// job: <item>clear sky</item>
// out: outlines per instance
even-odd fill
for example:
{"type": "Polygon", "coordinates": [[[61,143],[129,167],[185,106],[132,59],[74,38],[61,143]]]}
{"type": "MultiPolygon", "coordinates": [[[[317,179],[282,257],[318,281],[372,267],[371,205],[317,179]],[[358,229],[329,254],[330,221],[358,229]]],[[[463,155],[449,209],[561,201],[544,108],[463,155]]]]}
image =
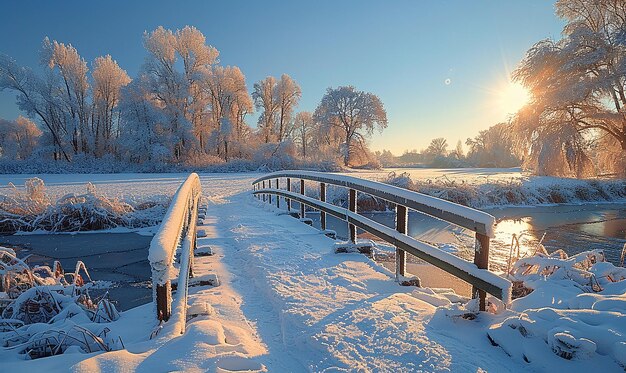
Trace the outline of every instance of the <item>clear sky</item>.
{"type": "MultiPolygon", "coordinates": [[[[433,137],[446,137],[451,146],[504,119],[517,105],[516,91],[510,88],[508,75],[532,44],[544,38],[559,38],[563,23],[554,14],[553,0],[436,1],[280,1],[23,1],[3,2],[0,8],[0,51],[13,57],[21,64],[37,68],[39,48],[44,37],[72,44],[90,64],[97,56],[109,54],[133,77],[138,73],[146,54],[142,44],[142,34],[161,25],[172,30],[191,24],[203,32],[208,42],[219,50],[221,65],[238,65],[246,76],[248,87],[268,75],[290,74],[300,85],[303,93],[298,110],[314,110],[327,88],[346,84],[377,94],[383,102],[388,114],[389,128],[372,138],[371,147],[376,150],[389,149],[398,155],[407,149],[425,148],[433,137]]],[[[14,94],[3,92],[0,96],[0,117],[13,120],[20,114],[15,104],[14,94]]],[[[248,119],[250,124],[256,125],[256,115],[248,119]]]]}

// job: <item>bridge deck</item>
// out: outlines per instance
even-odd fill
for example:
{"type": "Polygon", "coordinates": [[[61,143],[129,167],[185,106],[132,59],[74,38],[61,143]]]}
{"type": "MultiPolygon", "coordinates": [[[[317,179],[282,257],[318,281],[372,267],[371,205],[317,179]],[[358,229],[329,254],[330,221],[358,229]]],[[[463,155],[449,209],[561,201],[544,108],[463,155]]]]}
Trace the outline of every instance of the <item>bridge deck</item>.
{"type": "MultiPolygon", "coordinates": [[[[204,178],[203,192],[210,200],[204,224],[200,229],[206,230],[207,237],[197,239],[199,248],[210,246],[216,254],[206,257],[196,257],[194,267],[195,275],[203,279],[212,274],[219,276],[220,287],[201,286],[189,288],[190,311],[209,307],[209,314],[191,319],[183,336],[162,342],[135,344],[127,350],[98,355],[76,363],[77,370],[121,368],[148,372],[180,370],[191,371],[218,371],[218,367],[232,371],[242,370],[251,371],[266,369],[271,372],[339,370],[388,371],[444,370],[459,371],[475,371],[478,366],[491,371],[516,371],[524,368],[515,363],[500,349],[491,347],[485,335],[476,333],[479,327],[466,320],[453,321],[436,313],[434,306],[410,294],[414,288],[398,286],[392,273],[361,254],[333,254],[333,241],[316,230],[287,215],[278,216],[273,207],[260,203],[247,192],[221,197],[223,184],[204,178]]],[[[249,181],[236,181],[247,186],[249,181]]]]}
{"type": "MultiPolygon", "coordinates": [[[[197,276],[216,271],[222,284],[215,288],[192,289],[190,301],[195,306],[207,301],[214,309],[214,315],[189,323],[189,331],[204,341],[194,354],[187,353],[170,361],[168,368],[175,369],[197,365],[204,367],[227,363],[252,368],[263,365],[270,371],[320,371],[328,368],[403,371],[448,369],[458,371],[478,366],[495,371],[511,370],[510,361],[500,349],[490,348],[487,338],[474,338],[463,333],[463,328],[440,324],[434,317],[435,307],[409,294],[414,289],[397,285],[391,272],[360,254],[333,254],[334,241],[287,215],[279,216],[272,207],[261,204],[246,193],[229,197],[225,200],[214,199],[209,204],[205,226],[207,237],[198,239],[199,247],[210,245],[216,254],[212,257],[197,258],[195,265],[197,276]],[[223,327],[225,338],[206,342],[206,336],[218,335],[223,327]],[[239,357],[230,362],[234,351],[239,357]]],[[[158,350],[152,359],[160,360],[159,355],[173,357],[170,348],[158,350]]]]}

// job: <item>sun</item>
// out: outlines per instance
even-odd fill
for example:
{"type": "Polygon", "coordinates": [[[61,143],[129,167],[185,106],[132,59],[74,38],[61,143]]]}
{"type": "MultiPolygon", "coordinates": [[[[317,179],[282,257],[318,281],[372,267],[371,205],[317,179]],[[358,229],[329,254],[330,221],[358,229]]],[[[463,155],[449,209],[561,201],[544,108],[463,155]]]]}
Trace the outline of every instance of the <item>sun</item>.
{"type": "Polygon", "coordinates": [[[512,115],[518,112],[530,99],[530,94],[528,90],[519,83],[511,82],[509,81],[499,90],[496,96],[497,104],[498,109],[506,116],[512,115]]]}

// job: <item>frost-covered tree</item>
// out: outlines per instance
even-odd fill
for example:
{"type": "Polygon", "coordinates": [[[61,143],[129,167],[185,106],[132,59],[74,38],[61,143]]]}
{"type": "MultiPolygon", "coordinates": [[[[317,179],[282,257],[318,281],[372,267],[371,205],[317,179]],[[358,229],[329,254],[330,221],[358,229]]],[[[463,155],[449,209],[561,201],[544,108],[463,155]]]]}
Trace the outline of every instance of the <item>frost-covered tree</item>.
{"type": "Polygon", "coordinates": [[[269,76],[264,79],[254,84],[253,89],[252,97],[254,101],[256,109],[262,111],[258,119],[258,127],[265,143],[268,143],[273,140],[274,127],[278,110],[279,109],[275,94],[277,85],[276,78],[269,76]]]}
{"type": "Polygon", "coordinates": [[[54,159],[62,157],[68,161],[71,161],[66,148],[65,138],[69,134],[63,120],[66,116],[62,109],[63,104],[59,98],[54,77],[48,76],[45,80],[37,76],[32,70],[20,66],[11,58],[5,55],[0,55],[0,90],[10,90],[17,93],[17,103],[19,108],[32,118],[38,118],[44,124],[53,140],[54,148],[54,159]]]}
{"type": "Polygon", "coordinates": [[[229,158],[229,144],[235,140],[238,145],[247,132],[244,120],[246,114],[252,111],[252,102],[246,87],[244,75],[238,67],[226,67],[216,66],[207,76],[204,87],[211,99],[211,115],[212,121],[217,124],[214,129],[215,133],[213,137],[216,141],[217,155],[221,156],[227,161],[229,158]]]}
{"type": "Polygon", "coordinates": [[[42,131],[38,128],[34,122],[20,115],[15,121],[11,121],[0,119],[0,154],[3,158],[12,159],[26,159],[31,156],[38,144],[42,131]]]}
{"type": "Polygon", "coordinates": [[[146,76],[141,76],[121,89],[121,101],[119,105],[122,125],[118,142],[119,149],[118,153],[121,158],[132,163],[159,162],[167,162],[171,160],[171,151],[166,144],[170,139],[171,134],[167,128],[165,113],[157,107],[155,102],[151,97],[148,79],[146,76]]]}
{"type": "Polygon", "coordinates": [[[178,161],[201,150],[196,136],[205,119],[203,114],[206,109],[207,99],[202,88],[204,79],[209,73],[219,54],[217,50],[206,43],[204,35],[196,28],[188,26],[175,32],[166,29],[160,26],[152,32],[144,34],[144,45],[149,54],[142,73],[147,77],[146,81],[151,97],[166,118],[162,130],[168,132],[171,142],[167,143],[171,150],[173,158],[178,161]],[[177,69],[178,60],[183,66],[182,72],[177,69]]]}
{"type": "Polygon", "coordinates": [[[40,54],[40,60],[44,70],[43,77],[39,76],[29,69],[20,67],[13,60],[6,56],[0,57],[0,89],[8,89],[18,93],[18,106],[31,118],[40,120],[43,128],[47,131],[41,144],[52,144],[54,158],[58,159],[62,156],[70,162],[69,153],[77,154],[82,153],[99,156],[110,150],[111,142],[116,135],[113,130],[115,119],[119,119],[119,112],[115,110],[119,99],[119,91],[122,86],[128,83],[129,79],[127,75],[110,56],[98,57],[94,63],[94,68],[90,77],[87,63],[73,46],[45,38],[40,54]]]}
{"type": "Polygon", "coordinates": [[[296,143],[300,146],[302,159],[307,157],[307,150],[311,141],[311,137],[313,136],[315,124],[312,113],[304,111],[296,114],[294,121],[294,127],[293,136],[296,143]]]}
{"type": "Polygon", "coordinates": [[[461,140],[458,140],[455,150],[451,152],[451,155],[458,160],[460,160],[464,158],[464,154],[463,145],[461,140]]]}
{"type": "Polygon", "coordinates": [[[257,110],[261,111],[258,121],[258,127],[263,138],[266,143],[275,141],[278,142],[284,141],[289,135],[293,118],[293,112],[298,103],[301,96],[301,90],[298,84],[287,74],[283,74],[279,80],[270,76],[254,84],[252,96],[257,110]]]}
{"type": "Polygon", "coordinates": [[[119,133],[119,119],[120,112],[118,106],[120,99],[120,90],[131,81],[128,75],[109,54],[104,57],[99,57],[95,59],[92,72],[93,84],[93,102],[92,131],[94,138],[94,154],[99,157],[107,153],[113,152],[114,141],[119,133]]]}
{"type": "Polygon", "coordinates": [[[48,66],[52,74],[58,74],[58,82],[54,88],[60,96],[61,102],[65,109],[61,111],[64,126],[71,134],[71,143],[75,154],[82,152],[89,152],[92,138],[89,124],[90,114],[90,106],[88,102],[89,93],[88,70],[87,63],[72,45],[51,41],[45,37],[41,53],[41,62],[48,66]]]}
{"type": "Polygon", "coordinates": [[[284,140],[289,135],[290,129],[290,125],[293,119],[293,112],[301,97],[301,90],[298,84],[287,74],[283,74],[277,84],[275,89],[274,96],[278,106],[277,115],[276,135],[279,142],[284,140]]]}
{"type": "Polygon", "coordinates": [[[499,123],[486,130],[480,131],[478,135],[473,138],[468,138],[466,144],[469,148],[467,159],[476,166],[483,167],[508,167],[519,166],[521,162],[520,158],[516,155],[514,140],[509,123],[499,123]]]}
{"type": "Polygon", "coordinates": [[[527,165],[537,170],[536,166],[551,174],[584,176],[589,174],[588,141],[595,137],[605,135],[613,137],[622,149],[622,157],[626,157],[626,5],[623,0],[559,0],[556,4],[556,14],[567,21],[561,40],[543,40],[535,44],[528,52],[512,76],[530,90],[532,97],[530,103],[517,114],[514,122],[516,131],[520,139],[520,147],[528,151],[527,165]],[[543,162],[553,162],[553,165],[544,165],[543,162]]]}
{"type": "Polygon", "coordinates": [[[445,156],[447,153],[447,146],[448,148],[447,140],[444,138],[436,138],[431,141],[431,142],[425,152],[433,157],[441,156],[445,156]]]}
{"type": "Polygon", "coordinates": [[[343,134],[344,144],[344,165],[349,166],[351,159],[351,154],[361,149],[367,138],[377,128],[381,131],[387,127],[387,121],[386,112],[380,99],[375,94],[357,90],[351,86],[343,86],[335,89],[329,88],[316,109],[314,115],[314,120],[327,126],[339,128],[343,134]]]}

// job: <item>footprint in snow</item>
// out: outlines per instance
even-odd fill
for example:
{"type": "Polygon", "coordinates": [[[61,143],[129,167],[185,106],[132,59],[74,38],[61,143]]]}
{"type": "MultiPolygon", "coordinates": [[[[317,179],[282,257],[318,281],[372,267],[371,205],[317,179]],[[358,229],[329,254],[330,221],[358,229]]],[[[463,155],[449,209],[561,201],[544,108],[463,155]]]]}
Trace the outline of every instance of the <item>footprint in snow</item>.
{"type": "Polygon", "coordinates": [[[267,372],[266,367],[262,364],[253,360],[247,358],[234,356],[220,358],[217,362],[217,373],[231,373],[235,372],[239,373],[248,372],[267,372]]]}

